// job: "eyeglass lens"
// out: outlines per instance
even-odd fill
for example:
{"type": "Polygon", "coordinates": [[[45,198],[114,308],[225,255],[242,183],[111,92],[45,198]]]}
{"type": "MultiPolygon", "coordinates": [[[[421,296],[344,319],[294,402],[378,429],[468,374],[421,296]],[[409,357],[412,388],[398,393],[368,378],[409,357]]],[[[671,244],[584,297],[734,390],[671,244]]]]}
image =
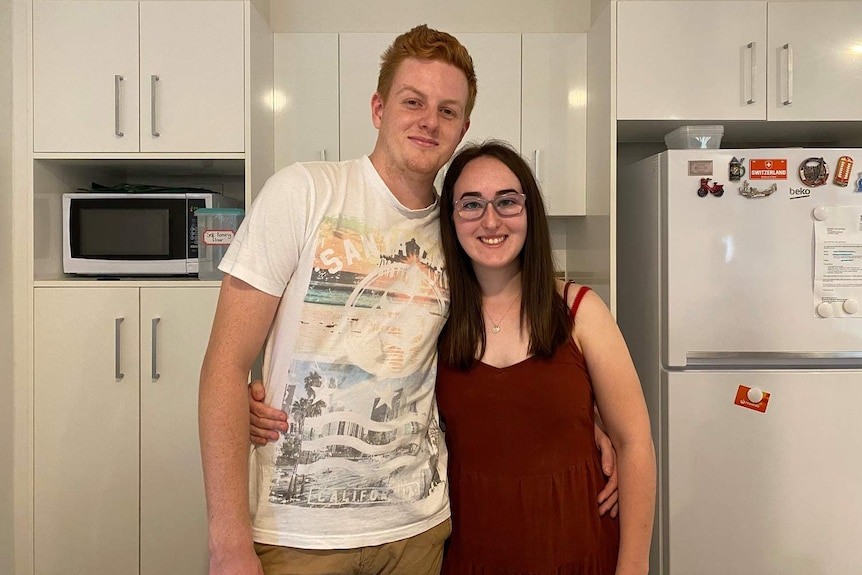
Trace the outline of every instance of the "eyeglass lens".
{"type": "Polygon", "coordinates": [[[481,218],[484,214],[488,204],[492,204],[497,213],[501,216],[515,216],[521,213],[523,209],[525,200],[524,194],[506,194],[508,195],[499,196],[491,200],[475,197],[463,198],[456,203],[456,210],[461,218],[465,220],[475,220],[481,218]]]}

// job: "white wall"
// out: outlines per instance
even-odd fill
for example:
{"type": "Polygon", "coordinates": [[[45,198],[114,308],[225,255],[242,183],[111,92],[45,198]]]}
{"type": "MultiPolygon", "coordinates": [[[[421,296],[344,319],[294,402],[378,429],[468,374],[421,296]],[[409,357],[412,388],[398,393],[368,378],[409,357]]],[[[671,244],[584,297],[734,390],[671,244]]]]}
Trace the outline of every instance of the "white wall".
{"type": "Polygon", "coordinates": [[[11,303],[12,281],[8,270],[12,270],[12,216],[11,202],[12,192],[12,20],[12,0],[0,0],[0,574],[13,573],[14,559],[13,522],[13,432],[12,323],[11,303]]]}
{"type": "Polygon", "coordinates": [[[587,32],[590,24],[590,0],[496,0],[492,3],[481,0],[437,0],[432,2],[385,0],[362,2],[355,0],[272,0],[270,4],[270,23],[274,32],[378,32],[405,31],[421,23],[452,33],[466,32],[587,32]]]}

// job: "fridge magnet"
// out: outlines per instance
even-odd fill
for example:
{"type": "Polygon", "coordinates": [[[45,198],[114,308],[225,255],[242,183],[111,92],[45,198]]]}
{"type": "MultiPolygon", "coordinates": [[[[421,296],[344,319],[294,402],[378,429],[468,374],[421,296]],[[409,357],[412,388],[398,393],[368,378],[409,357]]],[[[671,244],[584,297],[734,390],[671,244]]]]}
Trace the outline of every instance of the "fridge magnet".
{"type": "Polygon", "coordinates": [[[802,182],[807,185],[812,187],[824,185],[827,182],[829,173],[827,165],[823,157],[810,157],[803,161],[799,168],[799,176],[802,182]]]}
{"type": "Polygon", "coordinates": [[[700,186],[696,193],[700,197],[706,197],[710,192],[717,197],[721,197],[724,192],[723,185],[718,183],[711,184],[710,186],[709,182],[712,178],[700,178],[700,186]]]}
{"type": "Polygon", "coordinates": [[[748,172],[750,180],[760,180],[764,179],[769,180],[787,179],[787,159],[753,159],[749,161],[749,168],[748,172]]]}
{"type": "Polygon", "coordinates": [[[835,173],[833,183],[838,186],[845,187],[848,185],[851,173],[853,162],[852,158],[849,156],[844,155],[844,156],[839,157],[836,163],[835,173]]]}
{"type": "Polygon", "coordinates": [[[859,175],[858,179],[856,181],[856,187],[855,192],[857,192],[862,193],[862,172],[860,172],[859,175]]]}
{"type": "Polygon", "coordinates": [[[729,174],[728,176],[730,181],[739,181],[745,174],[745,168],[743,164],[745,158],[738,159],[735,157],[733,157],[729,164],[729,174]]]}
{"type": "Polygon", "coordinates": [[[767,197],[774,193],[778,188],[777,183],[773,183],[770,187],[760,190],[750,185],[748,180],[743,180],[743,186],[738,189],[741,196],[748,198],[756,198],[767,197]]]}
{"type": "Polygon", "coordinates": [[[688,176],[709,176],[713,175],[713,160],[701,160],[699,161],[688,161],[688,176]]]}
{"type": "Polygon", "coordinates": [[[734,404],[743,407],[762,413],[765,413],[770,396],[768,392],[763,391],[758,388],[751,388],[743,385],[739,385],[734,402],[734,404]]]}

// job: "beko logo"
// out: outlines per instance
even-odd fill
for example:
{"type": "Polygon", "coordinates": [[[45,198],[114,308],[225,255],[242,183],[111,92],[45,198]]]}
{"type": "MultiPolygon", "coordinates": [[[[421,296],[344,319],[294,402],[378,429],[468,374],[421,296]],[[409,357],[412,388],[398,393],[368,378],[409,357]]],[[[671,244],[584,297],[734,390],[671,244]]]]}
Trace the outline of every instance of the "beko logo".
{"type": "Polygon", "coordinates": [[[799,188],[794,188],[792,187],[789,189],[790,199],[798,199],[808,197],[810,196],[811,190],[808,188],[801,187],[799,188]]]}

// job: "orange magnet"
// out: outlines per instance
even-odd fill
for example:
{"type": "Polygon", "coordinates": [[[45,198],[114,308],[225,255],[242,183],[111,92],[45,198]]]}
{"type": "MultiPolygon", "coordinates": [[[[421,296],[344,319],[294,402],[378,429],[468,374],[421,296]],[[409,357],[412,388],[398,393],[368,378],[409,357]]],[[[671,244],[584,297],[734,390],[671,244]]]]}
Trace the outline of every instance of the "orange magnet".
{"type": "Polygon", "coordinates": [[[835,185],[844,187],[848,185],[851,173],[853,162],[851,157],[844,155],[837,160],[835,173],[833,182],[835,185]]]}
{"type": "Polygon", "coordinates": [[[751,388],[740,384],[733,404],[763,413],[765,413],[770,396],[768,392],[763,391],[758,388],[751,388]]]}

